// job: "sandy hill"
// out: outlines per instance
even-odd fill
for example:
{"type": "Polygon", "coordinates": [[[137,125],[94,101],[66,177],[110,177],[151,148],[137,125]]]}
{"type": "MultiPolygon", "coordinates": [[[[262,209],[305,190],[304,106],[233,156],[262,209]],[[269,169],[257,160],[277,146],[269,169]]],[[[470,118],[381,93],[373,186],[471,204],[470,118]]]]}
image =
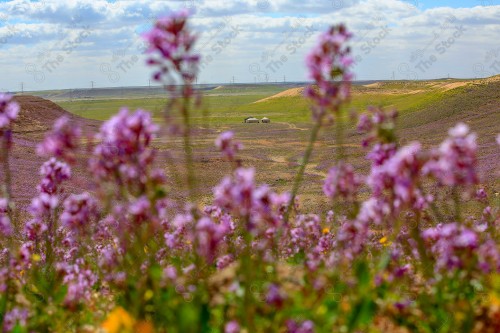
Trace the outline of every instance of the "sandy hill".
{"type": "Polygon", "coordinates": [[[482,84],[471,84],[466,86],[464,90],[457,94],[452,95],[415,112],[403,114],[398,121],[398,129],[403,140],[420,140],[425,144],[435,144],[443,139],[446,134],[447,129],[459,122],[464,122],[470,126],[472,130],[478,134],[478,143],[480,147],[479,166],[486,179],[492,180],[496,179],[496,183],[500,185],[500,178],[498,178],[498,170],[500,170],[500,151],[495,141],[496,136],[500,133],[500,76],[485,79],[482,84]]]}
{"type": "Polygon", "coordinates": [[[97,129],[99,122],[82,118],[74,115],[65,110],[53,102],[40,97],[28,95],[24,95],[20,96],[14,96],[15,100],[19,103],[21,110],[14,125],[14,133],[23,133],[44,132],[50,129],[56,120],[65,115],[75,121],[79,122],[82,126],[97,129]]]}
{"type": "Polygon", "coordinates": [[[294,88],[288,89],[279,93],[260,100],[254,102],[254,103],[258,103],[270,100],[275,98],[286,97],[303,96],[304,91],[304,87],[297,87],[299,88],[294,88]]]}
{"type": "MultiPolygon", "coordinates": [[[[17,203],[21,207],[25,207],[36,193],[36,186],[39,181],[39,169],[41,164],[47,159],[37,156],[36,149],[37,143],[41,142],[47,131],[51,129],[55,120],[64,115],[77,122],[82,126],[85,132],[96,132],[101,122],[86,119],[73,115],[56,104],[48,100],[39,97],[27,95],[22,96],[15,96],[15,100],[19,103],[21,109],[17,119],[14,124],[13,143],[13,148],[9,159],[12,181],[12,193],[17,203]]],[[[73,175],[72,179],[68,184],[67,188],[69,193],[77,193],[87,188],[89,182],[85,179],[83,164],[77,164],[73,169],[73,175]]],[[[0,170],[0,184],[4,181],[4,175],[3,170],[0,170]]]]}

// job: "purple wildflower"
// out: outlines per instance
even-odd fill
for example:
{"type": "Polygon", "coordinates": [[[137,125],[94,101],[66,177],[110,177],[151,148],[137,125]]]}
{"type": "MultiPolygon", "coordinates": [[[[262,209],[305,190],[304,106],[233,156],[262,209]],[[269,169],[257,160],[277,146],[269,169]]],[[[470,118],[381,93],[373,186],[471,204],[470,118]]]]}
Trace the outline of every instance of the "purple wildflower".
{"type": "Polygon", "coordinates": [[[287,328],[287,333],[314,333],[314,324],[312,321],[308,320],[301,323],[299,323],[293,320],[287,320],[286,324],[287,328]]]}
{"type": "Polygon", "coordinates": [[[239,333],[241,329],[240,328],[240,324],[239,326],[238,322],[233,320],[234,321],[227,322],[225,326],[224,333],[239,333]]]}
{"type": "Polygon", "coordinates": [[[286,294],[281,290],[279,286],[273,283],[269,285],[266,296],[266,300],[267,304],[271,305],[279,309],[282,307],[286,298],[286,294]]]}
{"type": "Polygon", "coordinates": [[[423,208],[426,202],[432,199],[429,197],[423,197],[418,187],[423,161],[419,156],[421,149],[420,144],[415,142],[398,150],[393,156],[386,160],[380,165],[373,166],[370,174],[367,179],[367,183],[371,188],[373,196],[379,198],[383,199],[396,209],[400,209],[405,205],[409,205],[413,208],[423,208]]]}
{"type": "Polygon", "coordinates": [[[152,121],[150,114],[142,110],[138,110],[130,115],[128,108],[122,108],[119,113],[103,124],[97,137],[102,142],[94,149],[94,157],[89,161],[91,170],[96,174],[99,179],[110,180],[119,177],[127,181],[145,184],[147,180],[144,170],[151,165],[154,159],[154,152],[150,147],[151,141],[159,128],[152,121]]]}
{"type": "Polygon", "coordinates": [[[149,200],[146,196],[141,196],[134,201],[130,203],[128,210],[128,212],[131,216],[134,221],[136,222],[140,222],[147,221],[150,215],[150,212],[151,204],[149,200]]]}
{"type": "Polygon", "coordinates": [[[9,209],[8,204],[9,204],[7,199],[5,198],[0,198],[0,235],[1,235],[5,237],[9,236],[12,234],[13,230],[10,219],[8,215],[8,211],[9,209]]]}
{"type": "Polygon", "coordinates": [[[40,169],[40,174],[42,177],[41,181],[38,187],[39,193],[56,194],[60,192],[59,185],[65,180],[69,179],[71,176],[71,169],[66,163],[58,161],[54,158],[52,158],[43,164],[40,169]]]}
{"type": "Polygon", "coordinates": [[[334,167],[329,170],[328,175],[324,183],[323,187],[323,191],[327,197],[332,199],[339,196],[346,199],[353,199],[356,195],[359,186],[361,182],[361,177],[354,173],[353,165],[341,163],[338,167],[334,167]]]}
{"type": "Polygon", "coordinates": [[[478,177],[476,171],[477,162],[476,151],[477,151],[476,136],[474,133],[469,133],[469,128],[466,124],[460,123],[449,130],[450,137],[441,144],[438,151],[434,152],[434,158],[429,161],[425,167],[425,172],[433,175],[439,180],[441,184],[450,186],[463,185],[472,185],[478,183],[478,177]]]}
{"type": "Polygon", "coordinates": [[[91,220],[97,217],[97,202],[89,193],[85,192],[78,195],[71,195],[65,200],[63,205],[64,209],[62,213],[60,218],[62,223],[67,227],[73,230],[83,229],[89,224],[91,220]]]}
{"type": "Polygon", "coordinates": [[[198,222],[196,226],[196,230],[197,246],[198,254],[202,256],[206,259],[208,263],[212,263],[215,257],[218,246],[221,241],[225,235],[229,231],[223,225],[215,224],[211,219],[207,217],[202,217],[198,222]]]}
{"type": "Polygon", "coordinates": [[[25,309],[23,309],[16,307],[6,313],[3,319],[3,331],[6,332],[11,332],[18,323],[21,327],[25,327],[27,323],[28,315],[28,311],[25,309]]]}
{"type": "Polygon", "coordinates": [[[229,254],[218,258],[216,261],[216,266],[218,270],[221,270],[225,268],[231,264],[233,261],[234,263],[234,256],[230,254],[229,254]]]}
{"type": "Polygon", "coordinates": [[[6,128],[10,127],[12,122],[16,119],[20,110],[19,104],[13,100],[12,95],[3,93],[0,93],[0,130],[6,129],[6,128]]]}
{"type": "Polygon", "coordinates": [[[327,111],[337,113],[341,104],[350,98],[350,82],[353,76],[349,69],[353,61],[350,52],[350,48],[346,45],[352,35],[347,30],[343,24],[337,26],[333,26],[327,31],[320,35],[318,43],[308,55],[306,59],[306,63],[309,73],[309,77],[314,81],[315,85],[309,85],[305,91],[305,96],[313,101],[315,105],[313,112],[313,119],[320,120],[327,111]]]}
{"type": "Polygon", "coordinates": [[[238,151],[242,149],[242,146],[240,142],[234,141],[234,133],[231,131],[226,131],[218,136],[215,142],[216,147],[222,152],[223,156],[227,157],[229,160],[233,160],[235,155],[238,151]]]}
{"type": "Polygon", "coordinates": [[[93,285],[97,282],[97,276],[88,268],[84,267],[82,259],[78,259],[76,263],[71,265],[66,264],[62,264],[58,267],[64,276],[63,283],[67,285],[68,289],[65,298],[65,304],[68,306],[73,307],[79,304],[90,300],[93,285]]]}
{"type": "Polygon", "coordinates": [[[491,270],[500,270],[500,254],[497,248],[491,240],[482,241],[477,233],[456,223],[443,224],[445,225],[440,224],[434,228],[425,229],[422,233],[422,237],[431,247],[431,251],[436,258],[436,271],[452,271],[458,269],[471,268],[470,265],[475,265],[479,269],[487,272],[491,270]],[[478,260],[478,264],[473,264],[478,260]]]}
{"type": "Polygon", "coordinates": [[[79,140],[81,136],[81,127],[71,123],[71,118],[64,116],[58,119],[57,119],[53,127],[52,131],[47,134],[43,142],[37,146],[37,153],[41,156],[47,156],[60,158],[70,163],[74,162],[75,158],[75,151],[78,146],[79,140]]]}
{"type": "Polygon", "coordinates": [[[154,73],[153,78],[158,81],[162,80],[164,76],[168,75],[171,70],[178,72],[182,77],[182,79],[189,83],[193,81],[196,75],[197,67],[200,57],[192,53],[197,36],[191,33],[187,25],[188,11],[181,11],[170,16],[159,18],[152,29],[143,35],[149,46],[147,53],[155,53],[157,57],[150,56],[147,60],[148,65],[158,67],[158,71],[154,73]]]}

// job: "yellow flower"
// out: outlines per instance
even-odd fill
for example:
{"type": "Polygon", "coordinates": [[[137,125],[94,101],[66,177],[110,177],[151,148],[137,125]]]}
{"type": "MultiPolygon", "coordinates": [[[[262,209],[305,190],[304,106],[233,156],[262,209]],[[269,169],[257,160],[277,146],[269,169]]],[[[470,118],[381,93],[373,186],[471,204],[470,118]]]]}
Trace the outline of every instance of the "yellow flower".
{"type": "Polygon", "coordinates": [[[145,293],[144,296],[144,300],[147,301],[151,299],[154,295],[153,291],[148,289],[145,293]]]}
{"type": "Polygon", "coordinates": [[[497,307],[500,307],[500,297],[495,294],[497,293],[491,292],[490,292],[489,296],[490,304],[497,307]]]}
{"type": "Polygon", "coordinates": [[[121,307],[117,307],[109,314],[107,318],[102,325],[102,328],[108,333],[131,332],[134,326],[135,322],[134,318],[125,310],[121,307]]]}
{"type": "Polygon", "coordinates": [[[39,262],[41,260],[41,256],[38,254],[33,254],[32,256],[32,260],[35,262],[39,262]]]}
{"type": "Polygon", "coordinates": [[[329,228],[325,228],[322,230],[323,234],[327,234],[331,231],[330,230],[329,228]]]}
{"type": "Polygon", "coordinates": [[[154,328],[151,322],[145,321],[139,321],[134,328],[134,332],[141,333],[154,333],[154,328]]]}
{"type": "Polygon", "coordinates": [[[389,241],[388,241],[387,237],[383,236],[385,237],[382,237],[379,241],[379,243],[383,245],[385,247],[390,246],[392,243],[389,241]]]}
{"type": "Polygon", "coordinates": [[[323,315],[327,313],[327,309],[326,306],[322,305],[318,307],[316,313],[319,315],[323,315]]]}
{"type": "Polygon", "coordinates": [[[340,308],[345,312],[349,312],[351,309],[351,307],[348,301],[344,300],[343,300],[340,305],[340,308]]]}

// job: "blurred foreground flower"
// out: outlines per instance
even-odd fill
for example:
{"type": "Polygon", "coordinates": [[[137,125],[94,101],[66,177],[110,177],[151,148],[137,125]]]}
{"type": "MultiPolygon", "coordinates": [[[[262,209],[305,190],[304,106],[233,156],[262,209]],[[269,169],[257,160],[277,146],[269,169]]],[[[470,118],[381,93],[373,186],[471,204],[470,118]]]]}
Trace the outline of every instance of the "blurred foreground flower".
{"type": "Polygon", "coordinates": [[[305,91],[305,96],[313,101],[315,105],[313,112],[313,119],[318,120],[322,118],[328,111],[337,114],[342,103],[346,102],[350,96],[350,90],[353,74],[349,71],[349,67],[353,64],[353,60],[350,54],[350,48],[347,44],[352,35],[342,23],[341,25],[333,26],[319,37],[318,43],[308,55],[306,59],[306,63],[309,73],[309,78],[314,80],[314,84],[307,87],[305,91]]]}
{"type": "Polygon", "coordinates": [[[11,123],[17,118],[20,108],[17,102],[15,102],[10,94],[0,93],[0,130],[10,127],[11,123]]]}
{"type": "Polygon", "coordinates": [[[127,311],[120,307],[116,307],[109,315],[102,325],[102,328],[108,333],[133,332],[133,328],[135,324],[135,320],[127,311]]]}
{"type": "Polygon", "coordinates": [[[157,55],[157,58],[152,55],[146,60],[149,65],[158,67],[158,71],[154,73],[153,78],[158,81],[162,81],[164,77],[170,75],[171,71],[179,73],[184,81],[193,82],[197,72],[197,66],[200,56],[192,53],[197,36],[191,32],[188,28],[187,20],[189,15],[187,11],[181,11],[173,15],[162,17],[157,20],[152,30],[144,34],[143,37],[149,45],[147,53],[157,55]]]}

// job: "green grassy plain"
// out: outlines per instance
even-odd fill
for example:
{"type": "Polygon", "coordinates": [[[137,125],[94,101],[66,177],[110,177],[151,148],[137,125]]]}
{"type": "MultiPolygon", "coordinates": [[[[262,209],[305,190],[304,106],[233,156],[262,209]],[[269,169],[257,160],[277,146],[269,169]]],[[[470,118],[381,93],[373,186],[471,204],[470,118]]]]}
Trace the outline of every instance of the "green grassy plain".
{"type": "MultiPolygon", "coordinates": [[[[255,102],[285,90],[290,87],[267,86],[237,87],[226,86],[204,92],[202,107],[193,113],[193,123],[197,134],[193,139],[193,148],[198,176],[199,194],[209,202],[212,189],[231,169],[231,165],[221,159],[214,146],[214,140],[221,131],[234,130],[237,139],[242,142],[245,148],[239,155],[244,166],[257,168],[257,182],[265,182],[278,191],[289,191],[309,137],[311,124],[308,102],[300,95],[274,98],[261,102],[255,102]],[[271,118],[271,124],[244,124],[243,119],[248,116],[271,118]]],[[[458,83],[452,79],[411,84],[384,83],[380,85],[354,86],[352,100],[346,111],[351,110],[363,111],[369,104],[397,108],[400,115],[398,122],[401,128],[398,132],[402,144],[414,140],[421,140],[426,147],[437,146],[447,135],[447,130],[458,122],[463,121],[469,124],[474,131],[478,132],[480,148],[480,162],[483,174],[490,177],[498,165],[499,154],[494,143],[496,133],[500,132],[500,81],[482,85],[474,84],[449,86],[458,83]]],[[[365,157],[367,150],[360,145],[362,137],[354,129],[354,124],[346,122],[346,137],[341,145],[335,140],[334,127],[325,127],[318,138],[310,163],[307,168],[301,192],[303,205],[328,209],[329,204],[322,194],[321,187],[329,168],[334,165],[340,147],[357,170],[364,172],[369,169],[365,157]]],[[[161,124],[165,99],[157,98],[104,98],[57,101],[64,109],[83,117],[100,120],[106,120],[124,105],[132,109],[141,108],[152,111],[155,120],[161,124]]],[[[155,146],[161,151],[168,152],[168,157],[163,160],[172,182],[173,195],[185,196],[180,190],[184,175],[182,139],[174,137],[155,140],[155,146]]]]}
{"type": "MultiPolygon", "coordinates": [[[[193,112],[193,122],[201,124],[208,124],[212,126],[223,125],[225,126],[241,122],[248,116],[262,117],[266,116],[271,118],[273,122],[280,122],[304,124],[310,121],[309,103],[301,95],[274,98],[261,102],[256,102],[287,89],[276,86],[250,87],[246,88],[226,86],[204,92],[202,108],[193,112]]],[[[407,89],[398,89],[391,93],[386,89],[369,89],[354,86],[354,96],[349,107],[358,110],[363,110],[370,105],[377,105],[397,108],[401,113],[415,111],[458,92],[456,90],[444,91],[438,88],[428,88],[416,90],[405,87],[407,89]]],[[[80,99],[61,101],[56,102],[70,112],[89,119],[106,120],[121,107],[126,106],[131,109],[142,108],[153,112],[155,120],[162,121],[162,111],[167,99],[152,97],[154,98],[92,99],[80,99]]]]}

